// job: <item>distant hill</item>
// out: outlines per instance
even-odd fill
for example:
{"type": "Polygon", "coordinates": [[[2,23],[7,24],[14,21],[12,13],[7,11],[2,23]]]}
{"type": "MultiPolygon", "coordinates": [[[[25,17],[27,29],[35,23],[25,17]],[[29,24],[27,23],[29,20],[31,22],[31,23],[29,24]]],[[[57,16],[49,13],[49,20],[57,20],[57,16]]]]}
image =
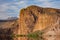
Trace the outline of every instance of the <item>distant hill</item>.
{"type": "Polygon", "coordinates": [[[19,18],[16,17],[9,17],[5,20],[15,20],[19,18]]]}
{"type": "Polygon", "coordinates": [[[16,17],[9,17],[5,19],[0,19],[0,22],[12,21],[19,19],[16,17]]]}
{"type": "Polygon", "coordinates": [[[17,18],[16,18],[12,19],[14,18],[10,18],[5,20],[0,20],[0,28],[8,28],[12,26],[14,23],[15,25],[15,22],[19,19],[17,18]]]}

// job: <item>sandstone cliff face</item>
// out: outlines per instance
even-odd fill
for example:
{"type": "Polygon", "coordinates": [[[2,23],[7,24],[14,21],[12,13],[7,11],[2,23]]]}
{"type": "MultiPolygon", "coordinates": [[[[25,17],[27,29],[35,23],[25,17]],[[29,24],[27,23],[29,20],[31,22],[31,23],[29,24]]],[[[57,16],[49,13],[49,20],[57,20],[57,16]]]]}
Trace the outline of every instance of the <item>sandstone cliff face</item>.
{"type": "MultiPolygon", "coordinates": [[[[25,35],[32,32],[39,30],[42,30],[48,27],[49,27],[49,24],[51,26],[52,24],[53,26],[54,22],[55,24],[58,18],[60,19],[60,9],[47,8],[44,8],[36,6],[30,6],[26,8],[21,10],[20,13],[19,23],[20,29],[20,33],[18,34],[25,34],[25,35]]],[[[25,37],[20,37],[19,40],[29,40],[29,38],[25,37]]]]}

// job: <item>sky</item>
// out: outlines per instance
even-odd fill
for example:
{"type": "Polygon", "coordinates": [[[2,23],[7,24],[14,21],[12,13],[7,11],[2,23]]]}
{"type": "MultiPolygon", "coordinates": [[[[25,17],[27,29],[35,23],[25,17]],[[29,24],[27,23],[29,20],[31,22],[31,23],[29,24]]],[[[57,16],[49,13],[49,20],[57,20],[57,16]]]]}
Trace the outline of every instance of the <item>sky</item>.
{"type": "Polygon", "coordinates": [[[58,4],[60,4],[60,0],[0,0],[0,19],[5,19],[9,17],[18,17],[19,15],[19,13],[22,8],[26,8],[28,6],[32,5],[36,5],[42,7],[47,7],[60,9],[60,5],[58,4]]]}

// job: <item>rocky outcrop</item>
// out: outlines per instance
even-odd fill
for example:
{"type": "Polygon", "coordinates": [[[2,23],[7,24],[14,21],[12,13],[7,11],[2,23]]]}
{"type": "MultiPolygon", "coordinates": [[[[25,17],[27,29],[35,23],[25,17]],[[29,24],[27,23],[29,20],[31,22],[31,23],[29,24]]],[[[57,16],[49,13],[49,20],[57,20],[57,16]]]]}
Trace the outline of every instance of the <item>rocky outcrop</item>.
{"type": "MultiPolygon", "coordinates": [[[[55,22],[56,24],[57,19],[60,19],[60,9],[48,8],[44,8],[32,5],[33,6],[26,7],[28,8],[21,9],[20,13],[19,17],[20,15],[19,21],[20,33],[21,34],[25,34],[25,35],[32,32],[39,30],[41,30],[39,31],[43,30],[48,27],[54,24],[55,22]]],[[[20,37],[19,40],[29,40],[29,38],[25,37],[20,37]]]]}

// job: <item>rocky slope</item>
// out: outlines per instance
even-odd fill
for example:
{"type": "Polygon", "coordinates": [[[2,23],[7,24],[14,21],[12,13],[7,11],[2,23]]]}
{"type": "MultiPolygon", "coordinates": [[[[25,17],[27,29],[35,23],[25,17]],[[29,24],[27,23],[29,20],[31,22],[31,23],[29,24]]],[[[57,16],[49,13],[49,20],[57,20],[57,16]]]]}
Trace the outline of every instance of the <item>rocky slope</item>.
{"type": "Polygon", "coordinates": [[[17,38],[15,38],[9,37],[13,34],[17,34],[18,32],[19,27],[18,29],[19,25],[18,24],[18,19],[14,20],[0,20],[0,40],[17,40],[17,38]]]}
{"type": "Polygon", "coordinates": [[[0,20],[0,28],[9,28],[14,24],[16,20],[0,20]]]}
{"type": "MultiPolygon", "coordinates": [[[[33,6],[26,7],[28,8],[21,9],[20,14],[19,22],[20,30],[20,34],[27,34],[35,31],[40,30],[40,31],[43,30],[52,25],[55,23],[56,23],[57,19],[59,19],[60,19],[60,9],[48,8],[44,8],[32,5],[33,6]]],[[[20,37],[20,39],[18,40],[31,40],[29,38],[25,37],[20,37]]],[[[60,21],[60,20],[59,20],[59,21],[60,21]]]]}

